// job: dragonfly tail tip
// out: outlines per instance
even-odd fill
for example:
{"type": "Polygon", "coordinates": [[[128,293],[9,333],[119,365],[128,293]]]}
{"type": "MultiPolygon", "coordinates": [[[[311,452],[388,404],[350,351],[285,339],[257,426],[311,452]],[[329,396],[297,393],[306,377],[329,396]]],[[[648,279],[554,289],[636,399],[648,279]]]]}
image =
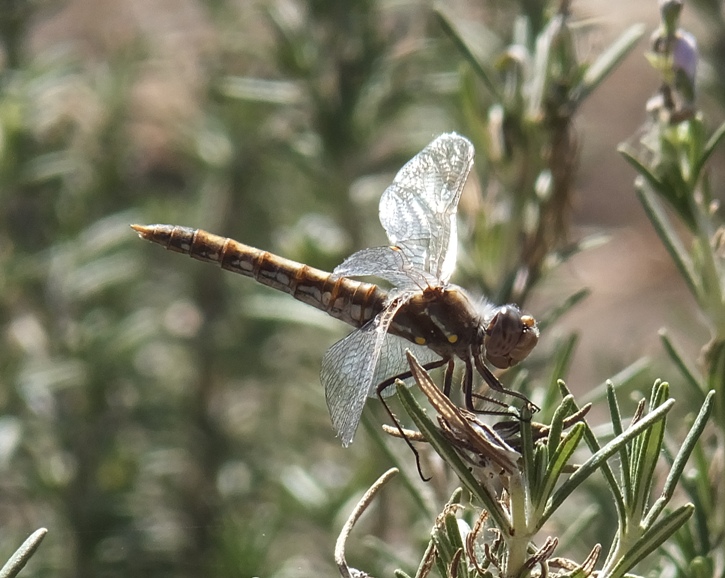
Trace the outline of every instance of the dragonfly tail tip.
{"type": "Polygon", "coordinates": [[[130,227],[137,232],[140,237],[143,238],[147,238],[150,232],[150,228],[146,226],[137,224],[131,224],[130,227]]]}

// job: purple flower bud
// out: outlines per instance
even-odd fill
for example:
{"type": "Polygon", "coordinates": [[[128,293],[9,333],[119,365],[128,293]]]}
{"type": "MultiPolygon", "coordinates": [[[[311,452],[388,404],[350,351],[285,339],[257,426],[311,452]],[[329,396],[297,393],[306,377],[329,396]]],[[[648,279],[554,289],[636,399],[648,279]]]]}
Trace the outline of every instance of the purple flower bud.
{"type": "Polygon", "coordinates": [[[691,34],[681,29],[676,32],[672,54],[673,56],[673,68],[677,71],[682,71],[686,76],[690,83],[694,86],[695,78],[699,55],[695,37],[691,34]]]}

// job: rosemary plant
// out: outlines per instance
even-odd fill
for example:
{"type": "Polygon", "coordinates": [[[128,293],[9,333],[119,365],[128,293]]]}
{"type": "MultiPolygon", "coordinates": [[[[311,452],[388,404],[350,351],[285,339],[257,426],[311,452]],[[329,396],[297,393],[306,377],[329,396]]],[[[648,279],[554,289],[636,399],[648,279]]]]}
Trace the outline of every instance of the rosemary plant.
{"type": "MultiPolygon", "coordinates": [[[[434,567],[444,577],[499,577],[550,576],[616,578],[630,575],[633,568],[681,528],[694,513],[691,502],[666,511],[686,463],[706,425],[714,404],[714,392],[710,392],[674,460],[657,499],[652,500],[655,472],[664,445],[666,417],[675,405],[666,382],[655,382],[649,400],[641,400],[629,426],[624,428],[614,387],[607,388],[613,439],[603,445],[584,419],[589,407],[579,408],[563,382],[558,383],[563,398],[549,424],[534,424],[526,407],[520,414],[518,431],[510,429],[511,422],[503,422],[500,434],[473,414],[452,404],[413,356],[408,354],[413,377],[437,414],[437,426],[401,381],[397,388],[403,406],[421,432],[403,432],[416,440],[427,441],[454,472],[471,499],[464,508],[461,490],[456,491],[437,519],[415,578],[425,578],[434,567]],[[617,532],[607,549],[595,543],[585,560],[573,561],[557,551],[558,538],[547,534],[544,526],[583,482],[599,471],[606,479],[619,522],[617,532]],[[470,528],[458,517],[466,507],[474,511],[475,524],[470,528]],[[575,464],[574,457],[585,444],[590,454],[581,464],[575,464]],[[596,570],[602,551],[606,551],[601,569],[596,570]],[[610,459],[619,461],[618,473],[610,464],[610,459]]],[[[342,576],[352,575],[347,567],[342,576]]]]}

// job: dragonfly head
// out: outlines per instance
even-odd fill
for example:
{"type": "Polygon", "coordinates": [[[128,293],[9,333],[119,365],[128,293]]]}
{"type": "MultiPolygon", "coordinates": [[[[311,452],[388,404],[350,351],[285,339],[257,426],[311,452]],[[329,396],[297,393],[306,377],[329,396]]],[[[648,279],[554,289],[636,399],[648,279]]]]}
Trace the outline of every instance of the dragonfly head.
{"type": "Polygon", "coordinates": [[[531,316],[524,314],[514,305],[507,305],[499,308],[489,322],[485,330],[484,341],[485,354],[488,361],[496,367],[502,369],[509,368],[526,358],[538,342],[539,332],[535,319],[531,316]]]}

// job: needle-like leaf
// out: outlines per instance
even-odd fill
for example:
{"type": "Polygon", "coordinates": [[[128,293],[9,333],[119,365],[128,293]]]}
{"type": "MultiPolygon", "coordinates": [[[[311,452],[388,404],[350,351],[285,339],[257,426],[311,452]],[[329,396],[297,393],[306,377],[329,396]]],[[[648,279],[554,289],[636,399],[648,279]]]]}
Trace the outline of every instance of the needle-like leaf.
{"type": "MultiPolygon", "coordinates": [[[[561,379],[565,379],[578,341],[578,335],[572,334],[559,343],[555,347],[555,356],[552,362],[552,369],[550,373],[549,383],[542,406],[545,416],[548,409],[555,407],[555,399],[558,399],[559,393],[557,382],[561,379]]],[[[560,403],[557,410],[561,409],[562,405],[560,403]]]]}
{"type": "Polygon", "coordinates": [[[689,394],[688,397],[693,405],[702,405],[705,401],[705,396],[699,380],[690,369],[684,358],[672,341],[667,331],[664,329],[659,332],[660,339],[666,352],[685,379],[685,383],[688,387],[689,394]]]}
{"type": "Polygon", "coordinates": [[[703,167],[725,135],[725,123],[722,123],[708,140],[696,165],[694,168],[693,173],[698,177],[703,167]]]}
{"type": "Polygon", "coordinates": [[[715,391],[710,391],[706,397],[702,406],[679,451],[676,456],[665,481],[661,495],[652,506],[646,516],[643,522],[644,526],[649,526],[657,517],[668,503],[672,496],[686,464],[694,448],[708,421],[712,411],[714,403],[715,391]]]}
{"type": "Polygon", "coordinates": [[[637,188],[637,193],[647,215],[661,240],[674,262],[687,285],[698,302],[702,302],[701,287],[691,260],[681,243],[658,200],[650,189],[643,185],[637,188]]]}
{"type": "Polygon", "coordinates": [[[542,514],[538,524],[543,524],[573,491],[577,487],[605,463],[614,453],[618,452],[621,446],[650,428],[655,424],[662,420],[674,405],[674,400],[669,399],[650,412],[638,422],[620,435],[612,440],[592,456],[567,480],[557,490],[553,495],[550,502],[542,514]]]}
{"type": "Polygon", "coordinates": [[[594,387],[583,396],[579,398],[580,405],[597,402],[605,398],[608,394],[608,388],[610,384],[617,390],[625,387],[644,373],[650,366],[650,360],[643,356],[604,382],[594,387]]]}
{"type": "MultiPolygon", "coordinates": [[[[614,473],[606,460],[601,463],[602,472],[615,502],[620,527],[624,527],[626,523],[626,511],[625,500],[618,485],[614,473]]],[[[591,428],[585,421],[584,423],[586,428],[584,438],[590,450],[596,454],[601,451],[601,447],[591,428]]],[[[571,395],[571,393],[564,382],[559,383],[562,392],[562,396],[571,395]]],[[[578,410],[580,405],[575,403],[575,406],[578,410]]]]}
{"type": "MultiPolygon", "coordinates": [[[[648,504],[655,467],[659,458],[662,447],[666,420],[663,419],[653,423],[651,427],[647,428],[640,439],[639,453],[633,455],[632,468],[633,498],[632,503],[628,505],[630,513],[635,521],[639,524],[648,504]]],[[[650,403],[650,408],[658,408],[666,401],[675,401],[668,398],[669,394],[669,385],[664,382],[655,385],[650,403]]]]}
{"type": "Polygon", "coordinates": [[[609,76],[613,69],[622,62],[635,46],[645,32],[645,26],[642,24],[636,24],[631,26],[620,35],[587,69],[582,80],[577,100],[580,104],[603,80],[609,76]]]}
{"type": "Polygon", "coordinates": [[[564,468],[579,444],[583,435],[585,427],[583,423],[576,423],[567,433],[564,438],[558,446],[555,453],[551,456],[538,499],[539,503],[534,505],[538,511],[542,504],[548,499],[556,484],[564,468]]]}
{"type": "Polygon", "coordinates": [[[502,96],[497,85],[470,48],[450,16],[445,11],[443,5],[438,5],[434,10],[434,14],[444,32],[450,39],[488,89],[496,100],[501,100],[502,96]]]}
{"type": "Polygon", "coordinates": [[[41,528],[31,534],[15,552],[6,563],[0,571],[0,578],[14,578],[20,572],[37,549],[47,533],[47,529],[41,528]]]}
{"type": "MultiPolygon", "coordinates": [[[[627,505],[632,504],[633,494],[631,479],[630,451],[627,445],[623,445],[619,451],[621,466],[620,464],[621,490],[627,505]]],[[[607,387],[607,396],[613,432],[617,437],[623,433],[621,414],[613,385],[610,382],[607,387]]]]}

